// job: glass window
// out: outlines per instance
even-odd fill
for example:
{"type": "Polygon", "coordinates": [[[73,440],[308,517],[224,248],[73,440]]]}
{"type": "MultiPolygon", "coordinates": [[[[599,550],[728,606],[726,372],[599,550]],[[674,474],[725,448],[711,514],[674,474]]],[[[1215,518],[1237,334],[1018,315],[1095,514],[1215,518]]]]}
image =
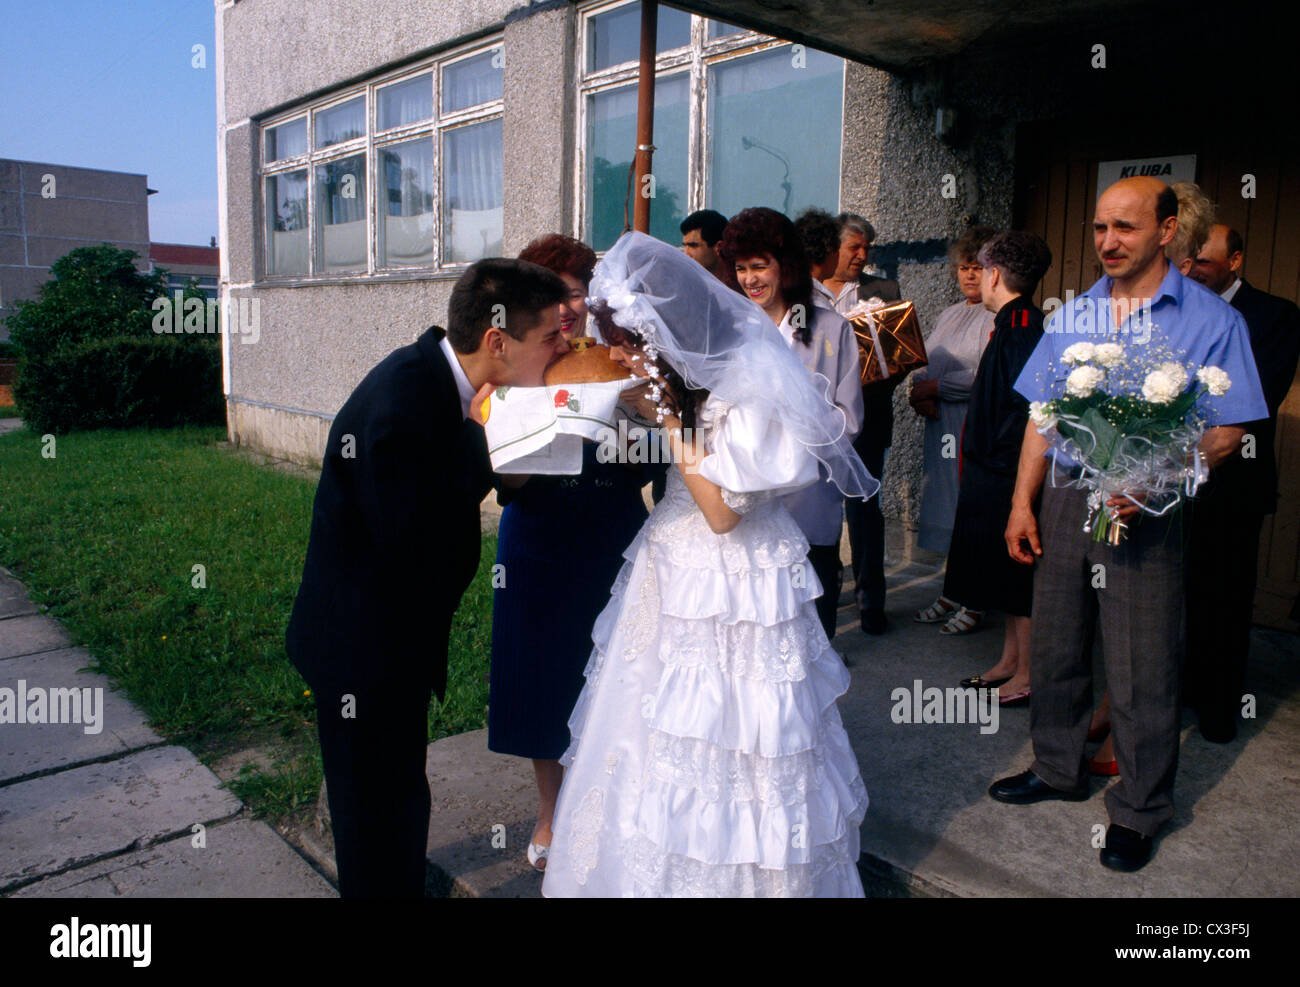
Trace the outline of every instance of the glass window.
{"type": "Polygon", "coordinates": [[[714,20],[709,20],[708,25],[708,36],[709,40],[714,40],[739,34],[744,33],[746,29],[737,26],[714,20]]]}
{"type": "Polygon", "coordinates": [[[379,267],[425,266],[434,264],[433,157],[433,137],[424,138],[385,147],[380,151],[379,181],[382,199],[378,212],[379,267]]]}
{"type": "MultiPolygon", "coordinates": [[[[588,96],[586,145],[588,166],[586,214],[591,246],[598,251],[606,250],[617,240],[624,228],[625,203],[628,223],[633,217],[634,200],[628,196],[629,169],[635,152],[637,87],[632,85],[596,93],[588,96]]],[[[686,214],[689,128],[689,78],[687,72],[656,80],[652,172],[651,235],[671,243],[680,242],[679,224],[686,214]]],[[[641,190],[632,188],[633,198],[641,190]]]]}
{"type": "Polygon", "coordinates": [[[378,92],[378,129],[384,130],[419,123],[433,118],[433,95],[432,72],[382,88],[378,92]]]}
{"type": "Polygon", "coordinates": [[[315,146],[319,149],[364,136],[366,132],[365,105],[365,98],[362,96],[355,99],[315,113],[315,146]]]}
{"type": "MultiPolygon", "coordinates": [[[[588,26],[587,71],[592,72],[639,59],[641,6],[639,1],[589,18],[588,26]]],[[[691,16],[687,13],[661,4],[658,9],[656,44],[657,53],[690,45],[691,16]]]]}
{"type": "Polygon", "coordinates": [[[265,130],[265,159],[268,163],[306,153],[307,149],[307,137],[306,116],[265,130]]]}
{"type": "Polygon", "coordinates": [[[503,237],[503,177],[502,122],[500,118],[444,131],[442,149],[444,263],[466,263],[501,254],[503,237]]]}
{"type": "Polygon", "coordinates": [[[447,66],[443,69],[442,112],[452,112],[500,98],[503,92],[503,62],[499,48],[447,66]]]}
{"type": "Polygon", "coordinates": [[[264,197],[266,216],[266,274],[306,274],[308,270],[307,170],[303,169],[271,176],[265,179],[264,197]]]}
{"type": "Polygon", "coordinates": [[[316,267],[317,272],[365,270],[367,266],[365,207],[365,155],[356,155],[319,164],[315,168],[317,248],[316,267]]]}
{"type": "Polygon", "coordinates": [[[713,64],[707,72],[709,157],[707,175],[709,206],[729,216],[748,206],[768,206],[792,217],[810,205],[834,211],[838,201],[842,122],[843,61],[838,58],[811,49],[784,47],[713,64]]]}

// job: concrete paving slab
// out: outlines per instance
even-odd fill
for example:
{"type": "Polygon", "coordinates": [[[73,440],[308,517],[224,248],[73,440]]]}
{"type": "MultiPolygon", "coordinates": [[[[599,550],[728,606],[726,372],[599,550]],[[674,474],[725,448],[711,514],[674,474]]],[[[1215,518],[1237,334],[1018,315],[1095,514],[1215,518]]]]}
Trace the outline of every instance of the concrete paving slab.
{"type": "Polygon", "coordinates": [[[47,616],[38,615],[16,616],[0,620],[0,660],[71,646],[73,642],[60,624],[47,616]]]}
{"type": "Polygon", "coordinates": [[[220,787],[218,779],[185,748],[170,746],[133,753],[116,760],[73,768],[0,788],[0,893],[24,883],[189,831],[193,823],[210,824],[234,815],[242,808],[238,798],[220,787]]]}
{"type": "MultiPolygon", "coordinates": [[[[1222,747],[1202,740],[1189,713],[1184,718],[1174,821],[1158,839],[1154,859],[1140,873],[1123,876],[1100,867],[1095,839],[1108,824],[1102,793],[1113,780],[1093,779],[1093,797],[1082,803],[1051,802],[1024,807],[1002,805],[987,797],[987,787],[998,778],[1026,769],[1032,761],[1027,709],[1000,710],[998,732],[983,735],[977,725],[893,723],[893,692],[897,688],[956,686],[958,679],[992,667],[1003,644],[1000,624],[967,636],[945,637],[935,627],[911,623],[910,613],[932,601],[941,583],[938,573],[911,566],[889,576],[891,633],[870,639],[850,625],[836,640],[852,660],[853,685],[839,705],[873,802],[863,826],[863,852],[911,876],[923,887],[963,896],[1052,895],[1107,897],[1293,896],[1300,885],[1300,785],[1295,784],[1300,751],[1300,642],[1291,634],[1255,629],[1248,686],[1258,695],[1258,718],[1246,722],[1237,741],[1222,747]]],[[[1098,698],[1103,686],[1099,655],[1094,688],[1098,698]]]]}
{"type": "Polygon", "coordinates": [[[188,835],[141,850],[94,863],[57,876],[45,878],[12,894],[16,898],[263,898],[337,898],[337,891],[263,822],[241,819],[206,827],[203,847],[193,846],[194,837],[188,835]]]}
{"type": "Polygon", "coordinates": [[[160,737],[146,725],[143,713],[120,693],[114,691],[105,675],[85,670],[94,660],[85,649],[64,649],[0,661],[0,690],[11,690],[16,706],[26,713],[34,697],[41,696],[47,719],[69,719],[75,722],[19,723],[0,723],[0,782],[96,759],[103,759],[162,742],[160,737]],[[53,690],[78,690],[77,700],[64,706],[57,700],[46,703],[53,690]]]}
{"type": "Polygon", "coordinates": [[[426,766],[432,798],[428,859],[433,868],[450,878],[444,892],[456,896],[493,897],[539,897],[542,875],[527,862],[525,854],[535,821],[537,792],[530,760],[495,754],[487,750],[487,730],[479,730],[443,739],[429,745],[426,766]]]}
{"type": "Polygon", "coordinates": [[[0,568],[0,619],[30,614],[35,614],[39,612],[37,608],[30,600],[24,586],[6,570],[0,568]]]}

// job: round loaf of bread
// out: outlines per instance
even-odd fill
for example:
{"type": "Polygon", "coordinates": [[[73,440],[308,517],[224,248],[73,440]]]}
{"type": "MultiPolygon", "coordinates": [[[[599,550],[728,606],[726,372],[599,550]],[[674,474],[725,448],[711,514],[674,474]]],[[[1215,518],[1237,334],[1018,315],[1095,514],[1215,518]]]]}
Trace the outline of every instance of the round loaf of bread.
{"type": "Polygon", "coordinates": [[[571,351],[548,366],[543,377],[547,385],[575,384],[621,380],[631,376],[628,370],[610,358],[609,347],[599,344],[589,336],[570,340],[571,351]]]}

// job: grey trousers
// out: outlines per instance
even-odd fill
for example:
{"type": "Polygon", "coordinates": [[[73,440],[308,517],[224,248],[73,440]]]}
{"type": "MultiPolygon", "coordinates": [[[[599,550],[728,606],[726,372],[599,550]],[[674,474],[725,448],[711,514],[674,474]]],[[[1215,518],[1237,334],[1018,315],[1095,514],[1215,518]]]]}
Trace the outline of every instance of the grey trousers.
{"type": "Polygon", "coordinates": [[[1086,782],[1085,742],[1093,703],[1091,657],[1094,628],[1099,614],[1119,781],[1108,790],[1105,799],[1111,822],[1150,836],[1173,816],[1173,788],[1179,750],[1180,674],[1185,638],[1183,519],[1179,508],[1163,518],[1141,517],[1118,548],[1096,542],[1081,529],[1087,514],[1086,495],[1078,490],[1053,487],[1049,475],[1038,519],[1043,554],[1038,560],[1034,579],[1030,722],[1035,758],[1031,770],[1054,788],[1073,789],[1086,782]]]}

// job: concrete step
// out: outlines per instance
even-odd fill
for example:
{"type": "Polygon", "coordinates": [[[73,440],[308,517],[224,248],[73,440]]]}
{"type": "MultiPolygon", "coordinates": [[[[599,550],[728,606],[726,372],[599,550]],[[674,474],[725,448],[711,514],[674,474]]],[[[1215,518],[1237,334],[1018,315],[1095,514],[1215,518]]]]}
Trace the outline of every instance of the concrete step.
{"type": "Polygon", "coordinates": [[[194,846],[196,836],[189,834],[129,853],[103,860],[27,885],[11,896],[18,898],[104,898],[131,897],[162,898],[336,898],[336,890],[264,823],[245,819],[239,819],[206,827],[202,846],[194,846]]]}
{"type": "MultiPolygon", "coordinates": [[[[80,713],[75,723],[0,723],[0,786],[76,764],[120,756],[133,750],[162,743],[162,738],[146,725],[143,713],[121,694],[112,690],[105,675],[85,670],[94,660],[84,649],[74,648],[44,652],[0,661],[0,689],[13,693],[16,708],[25,716],[30,707],[22,702],[24,691],[29,698],[38,690],[48,697],[53,689],[74,689],[82,691],[78,702],[64,709],[62,713],[80,713]],[[83,708],[86,690],[90,690],[91,704],[83,708]],[[98,722],[88,722],[92,709],[98,722]]],[[[55,719],[56,709],[46,711],[46,719],[55,719]]]]}
{"type": "Polygon", "coordinates": [[[221,788],[217,778],[185,748],[170,746],[135,752],[111,761],[83,766],[0,787],[0,895],[38,880],[190,832],[194,824],[210,825],[239,813],[243,804],[232,794],[221,788]]]}

